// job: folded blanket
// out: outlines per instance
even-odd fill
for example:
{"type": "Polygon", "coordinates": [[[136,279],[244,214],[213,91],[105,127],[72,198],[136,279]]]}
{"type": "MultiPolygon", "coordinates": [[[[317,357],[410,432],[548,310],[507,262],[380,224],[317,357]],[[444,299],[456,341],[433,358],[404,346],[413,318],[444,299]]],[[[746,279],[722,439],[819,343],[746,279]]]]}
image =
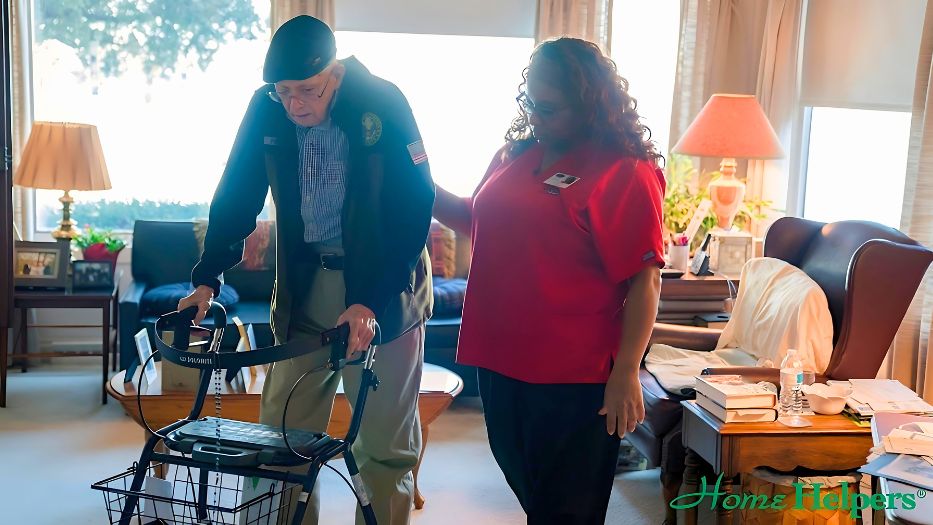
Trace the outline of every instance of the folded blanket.
{"type": "Polygon", "coordinates": [[[645,360],[646,369],[653,374],[663,388],[667,391],[676,395],[687,396],[692,394],[695,386],[695,377],[701,373],[703,369],[713,367],[746,366],[755,366],[757,362],[755,358],[741,350],[732,348],[712,351],[696,351],[682,349],[662,344],[652,344],[645,360]]]}

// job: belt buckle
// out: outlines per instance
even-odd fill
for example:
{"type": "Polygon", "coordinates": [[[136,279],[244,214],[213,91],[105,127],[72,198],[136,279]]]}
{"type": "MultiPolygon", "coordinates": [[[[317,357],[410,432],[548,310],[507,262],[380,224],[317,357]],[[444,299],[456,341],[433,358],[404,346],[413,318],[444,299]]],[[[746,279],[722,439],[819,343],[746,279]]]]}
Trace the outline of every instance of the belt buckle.
{"type": "Polygon", "coordinates": [[[325,261],[325,257],[337,256],[336,255],[336,253],[321,253],[323,254],[319,254],[320,265],[322,269],[326,270],[327,271],[332,271],[332,269],[328,267],[325,261]]]}

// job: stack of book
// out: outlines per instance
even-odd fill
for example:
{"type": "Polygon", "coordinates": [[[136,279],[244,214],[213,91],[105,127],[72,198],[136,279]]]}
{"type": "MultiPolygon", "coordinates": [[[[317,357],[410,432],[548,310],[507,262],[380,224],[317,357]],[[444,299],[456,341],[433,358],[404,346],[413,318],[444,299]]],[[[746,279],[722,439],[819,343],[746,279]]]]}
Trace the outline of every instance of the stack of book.
{"type": "Polygon", "coordinates": [[[854,422],[857,426],[864,427],[870,427],[874,412],[869,405],[857,401],[850,397],[847,399],[846,406],[843,411],[842,414],[854,422]]]}
{"type": "Polygon", "coordinates": [[[775,393],[757,384],[744,382],[740,375],[707,375],[698,377],[695,388],[697,405],[706,410],[725,423],[744,422],[770,422],[777,420],[777,412],[775,408],[777,399],[775,393]]]}

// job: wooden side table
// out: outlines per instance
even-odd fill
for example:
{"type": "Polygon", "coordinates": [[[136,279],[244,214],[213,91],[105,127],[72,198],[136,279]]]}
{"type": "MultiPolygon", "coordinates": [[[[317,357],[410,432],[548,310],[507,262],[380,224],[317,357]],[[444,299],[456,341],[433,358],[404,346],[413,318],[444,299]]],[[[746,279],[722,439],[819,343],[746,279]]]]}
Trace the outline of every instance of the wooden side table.
{"type": "MultiPolygon", "coordinates": [[[[21,361],[22,372],[26,372],[26,359],[35,358],[77,356],[102,356],[102,404],[107,404],[107,395],[106,386],[108,377],[109,359],[111,352],[113,356],[113,370],[116,370],[117,358],[116,331],[118,324],[118,303],[120,271],[114,275],[114,284],[111,289],[97,290],[73,290],[69,287],[63,290],[15,290],[13,295],[14,309],[20,309],[19,344],[14,340],[12,361],[21,361]],[[101,352],[44,352],[28,353],[28,328],[87,328],[100,327],[102,336],[101,352]],[[102,321],[100,325],[79,325],[55,324],[27,325],[27,313],[30,308],[100,309],[102,321]],[[17,356],[17,348],[21,350],[17,356]]],[[[5,396],[5,380],[2,386],[4,390],[0,395],[5,396]]],[[[0,360],[6,361],[7,355],[1,355],[0,360]]],[[[2,372],[6,372],[5,366],[2,372]]]]}
{"type": "MultiPolygon", "coordinates": [[[[723,484],[719,490],[725,493],[720,500],[732,493],[732,483],[738,481],[739,474],[750,472],[756,467],[767,466],[782,471],[789,471],[801,467],[822,471],[856,470],[863,465],[872,445],[871,428],[857,426],[844,416],[807,416],[813,426],[802,428],[789,428],[777,422],[761,423],[724,423],[692,401],[683,401],[683,441],[687,451],[684,492],[691,495],[698,492],[698,472],[701,458],[711,465],[716,475],[722,474],[723,484]]],[[[717,510],[717,524],[732,525],[733,512],[720,506],[717,510]]],[[[686,509],[686,520],[689,525],[697,525],[697,507],[686,509]]],[[[716,482],[707,481],[708,488],[716,482]]]]}
{"type": "MultiPolygon", "coordinates": [[[[139,413],[138,402],[142,405],[146,421],[152,429],[159,429],[187,416],[191,410],[194,397],[194,392],[174,391],[162,393],[161,385],[146,386],[140,400],[135,388],[141,368],[139,367],[132,383],[124,383],[125,370],[120,371],[106,385],[107,392],[121,403],[126,413],[142,426],[142,420],[139,413]]],[[[423,370],[418,403],[422,437],[421,454],[413,472],[415,487],[414,504],[416,509],[422,509],[425,500],[418,487],[418,472],[427,446],[429,425],[446,410],[463,388],[463,381],[459,376],[442,367],[426,363],[423,370]]],[[[252,381],[246,393],[236,393],[228,390],[230,384],[221,380],[222,414],[225,418],[251,422],[259,422],[260,399],[265,377],[261,375],[252,381]]],[[[342,382],[338,389],[327,433],[333,436],[344,436],[348,431],[351,419],[351,407],[344,394],[342,382]]],[[[214,407],[210,400],[214,391],[210,389],[201,416],[213,416],[214,407]]],[[[157,365],[161,379],[161,361],[157,365]]],[[[148,431],[144,430],[145,439],[150,438],[148,431]]]]}

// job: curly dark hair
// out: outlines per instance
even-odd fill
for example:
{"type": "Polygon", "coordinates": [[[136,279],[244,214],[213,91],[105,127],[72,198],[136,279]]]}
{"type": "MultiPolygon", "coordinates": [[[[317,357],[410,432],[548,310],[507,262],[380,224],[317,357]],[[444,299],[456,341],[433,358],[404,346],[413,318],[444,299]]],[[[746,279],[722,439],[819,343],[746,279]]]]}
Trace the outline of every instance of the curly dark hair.
{"type": "MultiPolygon", "coordinates": [[[[650,139],[650,129],[641,122],[637,109],[637,101],[628,93],[629,82],[619,75],[616,64],[600,50],[596,44],[580,39],[564,37],[541,43],[532,54],[531,63],[540,58],[548,59],[559,68],[563,82],[558,86],[584,115],[586,126],[591,138],[611,148],[619,148],[624,155],[658,163],[663,157],[650,139]]],[[[527,112],[520,108],[520,115],[513,120],[505,138],[507,142],[506,154],[511,156],[524,150],[533,140],[527,112]]],[[[523,80],[519,87],[519,92],[524,92],[531,64],[522,72],[523,80]]]]}

